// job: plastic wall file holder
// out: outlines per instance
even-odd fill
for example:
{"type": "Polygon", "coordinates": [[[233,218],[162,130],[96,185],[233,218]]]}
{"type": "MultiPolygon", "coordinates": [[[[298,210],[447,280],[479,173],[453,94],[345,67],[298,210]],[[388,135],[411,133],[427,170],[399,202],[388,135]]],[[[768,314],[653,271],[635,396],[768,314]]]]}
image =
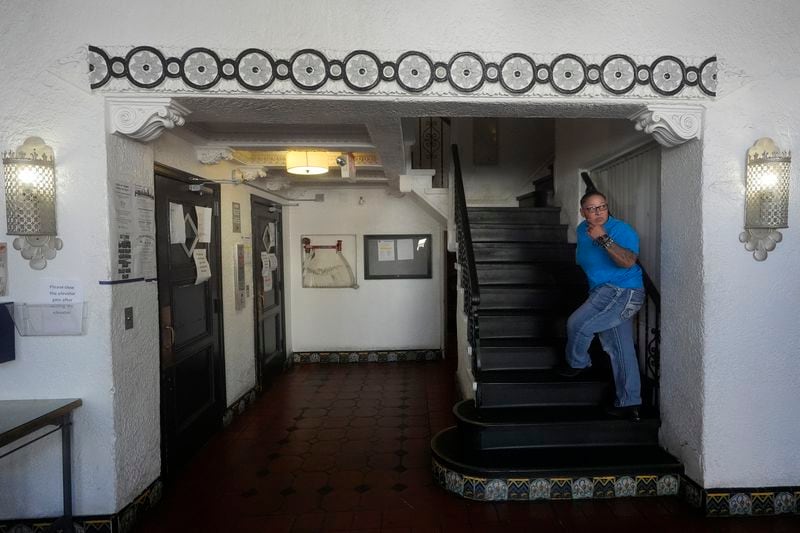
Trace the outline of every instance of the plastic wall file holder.
{"type": "Polygon", "coordinates": [[[14,326],[12,317],[13,307],[13,303],[0,304],[0,363],[8,362],[15,359],[15,337],[14,326]]]}
{"type": "Polygon", "coordinates": [[[85,302],[66,304],[31,304],[17,303],[13,304],[13,320],[17,330],[21,336],[56,336],[83,335],[85,326],[87,307],[85,302]]]}

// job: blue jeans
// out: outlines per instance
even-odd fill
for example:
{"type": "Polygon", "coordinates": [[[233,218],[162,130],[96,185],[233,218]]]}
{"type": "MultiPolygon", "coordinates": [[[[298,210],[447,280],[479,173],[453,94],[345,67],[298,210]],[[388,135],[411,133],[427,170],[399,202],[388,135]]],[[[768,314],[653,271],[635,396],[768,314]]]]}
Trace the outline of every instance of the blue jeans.
{"type": "Polygon", "coordinates": [[[645,293],[643,289],[631,289],[605,284],[596,287],[591,291],[588,298],[569,318],[567,324],[567,335],[566,358],[568,365],[574,368],[585,368],[592,365],[588,350],[594,335],[598,333],[603,349],[609,354],[616,388],[616,407],[623,407],[641,404],[641,387],[638,360],[633,341],[632,318],[644,303],[645,293]]]}

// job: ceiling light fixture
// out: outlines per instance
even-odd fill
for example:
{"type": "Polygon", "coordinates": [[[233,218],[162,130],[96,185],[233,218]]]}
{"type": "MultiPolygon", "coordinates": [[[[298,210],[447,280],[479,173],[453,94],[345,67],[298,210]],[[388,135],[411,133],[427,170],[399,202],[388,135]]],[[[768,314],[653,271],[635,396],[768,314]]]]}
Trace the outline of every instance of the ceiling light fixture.
{"type": "Polygon", "coordinates": [[[325,152],[303,151],[289,151],[286,155],[286,169],[288,173],[299,175],[318,175],[328,173],[328,156],[325,152]]]}

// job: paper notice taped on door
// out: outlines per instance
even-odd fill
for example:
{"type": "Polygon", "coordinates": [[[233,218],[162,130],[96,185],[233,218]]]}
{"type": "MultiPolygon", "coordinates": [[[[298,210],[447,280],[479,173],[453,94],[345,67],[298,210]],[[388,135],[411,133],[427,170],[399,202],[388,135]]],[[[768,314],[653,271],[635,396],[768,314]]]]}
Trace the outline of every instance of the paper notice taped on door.
{"type": "Polygon", "coordinates": [[[186,232],[183,207],[182,205],[170,202],[169,207],[170,237],[170,244],[184,244],[186,240],[186,232]]]}
{"type": "Polygon", "coordinates": [[[207,259],[206,250],[197,248],[193,252],[193,256],[197,272],[196,277],[195,285],[202,283],[210,279],[211,275],[210,266],[207,259]]]}
{"type": "Polygon", "coordinates": [[[212,210],[210,207],[195,206],[197,218],[197,235],[199,243],[209,243],[211,240],[212,210]]]}

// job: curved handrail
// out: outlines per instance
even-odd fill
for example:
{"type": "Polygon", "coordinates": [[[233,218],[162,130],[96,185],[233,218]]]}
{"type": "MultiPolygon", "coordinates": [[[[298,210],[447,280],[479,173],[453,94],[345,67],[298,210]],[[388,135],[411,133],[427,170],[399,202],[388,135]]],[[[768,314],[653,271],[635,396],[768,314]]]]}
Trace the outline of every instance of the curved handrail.
{"type": "Polygon", "coordinates": [[[472,349],[472,364],[473,376],[477,378],[477,374],[480,370],[478,310],[480,302],[480,295],[472,240],[458,149],[457,145],[452,144],[452,153],[454,168],[454,208],[457,242],[457,258],[461,271],[461,281],[464,292],[464,311],[468,320],[468,342],[472,349]]]}

